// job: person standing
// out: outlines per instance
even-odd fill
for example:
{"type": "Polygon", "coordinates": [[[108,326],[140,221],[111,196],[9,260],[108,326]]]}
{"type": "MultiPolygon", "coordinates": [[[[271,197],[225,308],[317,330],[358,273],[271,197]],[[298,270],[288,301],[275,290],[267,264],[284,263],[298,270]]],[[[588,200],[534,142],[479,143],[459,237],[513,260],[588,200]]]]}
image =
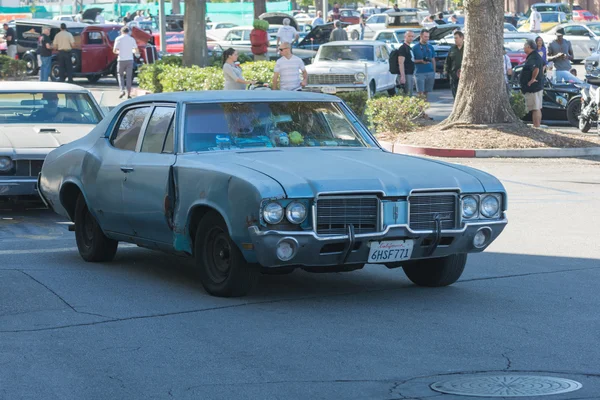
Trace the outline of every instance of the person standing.
{"type": "Polygon", "coordinates": [[[83,11],[79,11],[75,16],[74,18],[74,22],[77,22],[82,23],[83,21],[83,11]]]}
{"type": "Polygon", "coordinates": [[[282,56],[277,61],[274,69],[274,73],[272,83],[272,90],[288,90],[290,91],[299,90],[308,84],[308,75],[303,61],[298,57],[291,53],[291,44],[287,42],[282,42],[279,48],[282,56]],[[301,81],[300,77],[300,71],[302,72],[303,78],[301,81]]]}
{"type": "MultiPolygon", "coordinates": [[[[549,44],[547,51],[547,61],[552,61],[555,71],[556,81],[560,82],[563,78],[566,82],[570,79],[569,72],[571,69],[571,61],[574,57],[573,50],[571,43],[563,37],[565,33],[564,28],[559,28],[556,32],[556,39],[549,44]]],[[[535,49],[537,49],[536,45],[535,49]]]]}
{"type": "Polygon", "coordinates": [[[268,33],[269,25],[267,21],[256,19],[253,24],[253,28],[250,34],[251,50],[254,56],[254,61],[267,61],[269,57],[267,53],[270,42],[268,33]]]}
{"type": "Polygon", "coordinates": [[[14,29],[10,27],[7,23],[3,23],[3,28],[5,31],[4,39],[5,39],[7,47],[7,56],[15,60],[17,54],[16,35],[14,29]]]}
{"type": "Polygon", "coordinates": [[[420,34],[420,41],[412,47],[414,59],[416,66],[415,80],[418,94],[427,98],[428,93],[432,91],[435,81],[435,54],[433,46],[429,42],[429,30],[423,29],[420,34]]]}
{"type": "Polygon", "coordinates": [[[241,68],[235,65],[238,58],[238,53],[234,48],[229,48],[223,52],[222,58],[224,78],[224,90],[245,90],[247,84],[255,84],[255,81],[248,81],[244,80],[241,68]]]}
{"type": "Polygon", "coordinates": [[[317,11],[317,15],[316,18],[313,19],[312,24],[311,24],[313,28],[319,25],[323,25],[325,22],[322,17],[322,11],[318,10],[320,11],[317,11]]]}
{"type": "Polygon", "coordinates": [[[537,46],[536,50],[540,55],[541,56],[544,63],[544,67],[547,63],[547,50],[543,40],[540,36],[537,36],[535,40],[537,46]]]}
{"type": "Polygon", "coordinates": [[[537,46],[533,40],[528,39],[524,45],[524,50],[527,55],[520,77],[520,82],[521,90],[525,97],[527,110],[532,112],[533,127],[540,127],[542,114],[541,113],[543,97],[543,82],[542,78],[543,63],[542,59],[536,50],[537,46]]]}
{"type": "Polygon", "coordinates": [[[52,42],[49,37],[50,33],[50,27],[43,27],[42,34],[39,39],[39,43],[38,45],[41,62],[40,71],[40,81],[44,82],[49,80],[51,70],[52,50],[52,42]]]}
{"type": "Polygon", "coordinates": [[[136,41],[129,34],[129,28],[125,27],[122,27],[120,36],[116,38],[113,49],[113,52],[118,55],[117,63],[118,79],[121,93],[119,98],[125,97],[125,85],[127,90],[127,98],[131,98],[131,93],[133,74],[134,53],[139,55],[139,50],[136,41]]]}
{"type": "Polygon", "coordinates": [[[437,14],[437,19],[434,20],[434,21],[437,25],[441,25],[446,24],[446,22],[443,18],[444,14],[441,12],[437,14]]]}
{"type": "Polygon", "coordinates": [[[359,24],[360,28],[360,33],[359,40],[364,40],[364,34],[366,27],[366,21],[367,17],[363,14],[360,16],[360,20],[359,24]]]}
{"type": "Polygon", "coordinates": [[[538,12],[536,8],[532,8],[531,10],[532,10],[530,17],[530,32],[536,33],[540,33],[541,31],[541,26],[542,18],[540,12],[538,12]]]}
{"type": "Polygon", "coordinates": [[[332,11],[332,21],[339,20],[341,16],[340,10],[340,7],[338,3],[335,3],[333,8],[332,11]]]}
{"type": "Polygon", "coordinates": [[[403,87],[403,93],[408,96],[413,96],[414,80],[414,76],[413,76],[415,67],[413,54],[412,51],[411,46],[414,39],[414,32],[409,30],[404,34],[404,41],[398,50],[398,62],[400,74],[399,73],[398,79],[400,87],[403,87]]]}
{"type": "Polygon", "coordinates": [[[123,18],[123,22],[125,25],[132,21],[133,19],[130,12],[126,12],[125,16],[123,18]]]}
{"type": "Polygon", "coordinates": [[[512,64],[508,55],[507,54],[507,50],[508,49],[504,48],[504,53],[503,57],[504,63],[504,74],[507,92],[508,92],[509,96],[511,95],[511,85],[509,81],[510,77],[512,77],[513,70],[512,69],[512,64]]]}
{"type": "Polygon", "coordinates": [[[105,19],[103,15],[102,16],[102,11],[98,11],[96,15],[95,20],[96,24],[105,24],[105,19]]]}
{"type": "Polygon", "coordinates": [[[72,53],[72,48],[75,42],[72,34],[67,31],[66,23],[61,23],[59,32],[55,35],[53,45],[54,49],[58,50],[57,60],[58,64],[60,80],[63,83],[67,77],[69,83],[73,83],[72,59],[71,61],[72,53]]]}
{"type": "Polygon", "coordinates": [[[298,33],[294,27],[290,26],[290,18],[283,18],[283,25],[279,29],[276,36],[277,36],[276,46],[279,47],[279,44],[284,42],[292,44],[300,38],[298,33]]]}
{"type": "Polygon", "coordinates": [[[348,40],[347,32],[342,28],[342,26],[341,21],[337,20],[334,23],[335,29],[331,32],[329,40],[330,42],[339,41],[344,41],[348,40]]]}
{"type": "Polygon", "coordinates": [[[462,62],[464,50],[464,34],[460,31],[456,31],[454,34],[455,45],[452,46],[446,59],[444,66],[444,72],[449,78],[453,98],[456,98],[457,90],[459,82],[462,65],[462,62]]]}

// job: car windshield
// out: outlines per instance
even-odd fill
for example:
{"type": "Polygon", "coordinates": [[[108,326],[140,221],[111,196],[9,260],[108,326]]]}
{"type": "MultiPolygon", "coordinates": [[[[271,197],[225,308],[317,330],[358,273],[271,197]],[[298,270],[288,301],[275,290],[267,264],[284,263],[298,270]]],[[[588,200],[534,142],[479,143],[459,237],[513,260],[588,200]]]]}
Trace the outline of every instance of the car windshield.
{"type": "Polygon", "coordinates": [[[600,24],[590,24],[586,26],[594,33],[598,35],[600,35],[600,24]]]}
{"type": "Polygon", "coordinates": [[[233,150],[249,148],[300,147],[328,147],[332,146],[359,147],[369,147],[374,146],[370,140],[366,140],[357,130],[339,104],[327,102],[253,102],[249,103],[227,103],[191,104],[186,107],[184,130],[184,146],[186,152],[233,150]]]}
{"type": "Polygon", "coordinates": [[[541,13],[542,21],[543,22],[559,22],[559,14],[557,13],[541,13]]]}
{"type": "Polygon", "coordinates": [[[504,47],[512,51],[523,51],[523,49],[524,45],[528,38],[526,37],[522,37],[518,38],[506,38],[504,42],[504,47]]]}
{"type": "Polygon", "coordinates": [[[42,92],[12,93],[0,92],[0,124],[34,124],[55,123],[78,124],[96,124],[101,120],[102,116],[88,94],[80,93],[42,92]]]}
{"type": "Polygon", "coordinates": [[[374,61],[374,53],[373,46],[367,45],[339,45],[335,46],[324,46],[319,49],[318,61],[360,61],[358,60],[370,61],[374,61]]]}
{"type": "Polygon", "coordinates": [[[517,30],[515,26],[509,23],[505,23],[504,26],[504,32],[517,32],[517,30]]]}
{"type": "Polygon", "coordinates": [[[109,41],[114,42],[119,35],[120,35],[120,31],[117,29],[113,30],[111,30],[107,32],[107,34],[109,41]]]}
{"type": "Polygon", "coordinates": [[[536,5],[535,8],[538,12],[550,12],[557,11],[557,6],[555,5],[536,5]]]}

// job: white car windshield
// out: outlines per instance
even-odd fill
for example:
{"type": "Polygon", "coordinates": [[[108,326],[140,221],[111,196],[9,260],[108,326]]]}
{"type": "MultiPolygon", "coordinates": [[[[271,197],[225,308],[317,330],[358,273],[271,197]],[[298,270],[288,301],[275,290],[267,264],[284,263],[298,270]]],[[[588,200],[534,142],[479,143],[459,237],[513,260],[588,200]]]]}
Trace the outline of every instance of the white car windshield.
{"type": "Polygon", "coordinates": [[[299,147],[370,147],[375,145],[370,140],[361,135],[340,105],[336,103],[322,102],[250,102],[248,103],[227,103],[189,104],[186,108],[184,130],[184,146],[186,152],[233,150],[249,148],[299,147]]]}
{"type": "Polygon", "coordinates": [[[102,116],[88,94],[79,93],[40,92],[18,93],[0,93],[0,124],[26,124],[55,123],[78,124],[98,124],[102,116]]]}
{"type": "Polygon", "coordinates": [[[374,51],[372,46],[366,45],[339,45],[337,46],[324,46],[320,48],[317,61],[360,61],[358,60],[370,61],[374,61],[374,51]]]}

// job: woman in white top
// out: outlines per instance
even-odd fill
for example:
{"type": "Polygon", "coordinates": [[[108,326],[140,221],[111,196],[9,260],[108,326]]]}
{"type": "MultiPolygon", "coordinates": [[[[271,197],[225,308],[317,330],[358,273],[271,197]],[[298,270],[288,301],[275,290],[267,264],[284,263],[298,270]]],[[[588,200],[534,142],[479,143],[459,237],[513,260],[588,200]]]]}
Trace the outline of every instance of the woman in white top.
{"type": "Polygon", "coordinates": [[[238,58],[238,53],[234,48],[229,48],[223,52],[222,58],[223,64],[223,71],[225,80],[224,85],[224,90],[245,90],[246,85],[255,83],[255,81],[247,81],[243,79],[242,71],[239,67],[234,64],[238,58]]]}

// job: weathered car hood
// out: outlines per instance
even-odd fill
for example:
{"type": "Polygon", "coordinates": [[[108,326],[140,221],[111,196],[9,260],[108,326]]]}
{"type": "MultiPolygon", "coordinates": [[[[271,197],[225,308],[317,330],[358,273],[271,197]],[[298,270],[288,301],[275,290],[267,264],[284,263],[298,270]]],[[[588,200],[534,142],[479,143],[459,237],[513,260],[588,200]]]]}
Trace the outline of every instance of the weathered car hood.
{"type": "Polygon", "coordinates": [[[365,70],[365,63],[369,69],[377,63],[373,62],[363,62],[355,61],[353,62],[320,62],[314,63],[306,67],[308,73],[315,74],[336,74],[364,72],[365,70]]]}
{"type": "Polygon", "coordinates": [[[484,190],[482,183],[475,175],[464,170],[425,159],[389,153],[376,149],[317,149],[313,148],[297,149],[285,149],[230,153],[231,158],[227,161],[262,173],[276,180],[284,189],[288,197],[310,198],[321,192],[383,191],[386,196],[407,196],[412,189],[442,189],[459,188],[464,192],[479,192],[484,190]]]}
{"type": "Polygon", "coordinates": [[[93,129],[96,125],[64,124],[50,124],[42,126],[38,125],[20,125],[0,125],[0,148],[7,149],[48,148],[55,148],[80,138],[84,136],[93,129]],[[40,129],[54,129],[58,132],[40,131],[40,129]]]}

